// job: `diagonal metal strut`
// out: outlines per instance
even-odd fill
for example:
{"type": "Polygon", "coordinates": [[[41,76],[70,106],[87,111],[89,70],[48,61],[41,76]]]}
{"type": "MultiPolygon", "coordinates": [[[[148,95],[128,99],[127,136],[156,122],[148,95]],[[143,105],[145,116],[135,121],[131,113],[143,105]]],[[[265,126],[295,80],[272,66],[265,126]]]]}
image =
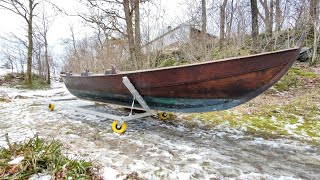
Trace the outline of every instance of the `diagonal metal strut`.
{"type": "Polygon", "coordinates": [[[122,79],[123,79],[123,83],[135,98],[143,108],[144,110],[148,111],[152,110],[150,108],[139,93],[130,81],[125,75],[122,79]]]}

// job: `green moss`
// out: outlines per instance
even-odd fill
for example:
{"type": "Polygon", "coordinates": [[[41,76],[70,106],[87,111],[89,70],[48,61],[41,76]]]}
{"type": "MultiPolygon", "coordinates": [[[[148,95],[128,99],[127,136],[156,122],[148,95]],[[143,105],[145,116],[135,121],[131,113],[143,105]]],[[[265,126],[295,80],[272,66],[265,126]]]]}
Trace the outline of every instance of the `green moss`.
{"type": "Polygon", "coordinates": [[[176,63],[178,63],[176,62],[178,61],[173,58],[169,58],[167,59],[166,59],[160,63],[159,67],[168,67],[172,66],[176,63]]]}
{"type": "Polygon", "coordinates": [[[310,79],[318,77],[317,76],[317,74],[309,69],[304,68],[292,67],[291,70],[293,73],[301,77],[305,77],[310,79]]]}
{"type": "Polygon", "coordinates": [[[278,129],[277,131],[273,131],[263,130],[252,127],[247,127],[247,131],[246,132],[247,134],[256,136],[261,137],[267,139],[271,139],[283,137],[289,134],[288,133],[286,130],[280,130],[278,129]]]}
{"type": "Polygon", "coordinates": [[[286,91],[287,91],[291,88],[295,88],[303,86],[304,82],[305,84],[305,79],[312,79],[317,77],[317,74],[309,69],[305,68],[292,67],[288,72],[279,82],[274,85],[275,89],[276,89],[281,92],[286,91]]]}
{"type": "Polygon", "coordinates": [[[319,121],[315,120],[308,119],[304,119],[304,122],[302,124],[298,125],[296,129],[295,130],[296,133],[301,135],[305,134],[310,137],[313,138],[320,138],[320,133],[319,131],[320,125],[319,121]]]}
{"type": "Polygon", "coordinates": [[[226,47],[221,49],[218,47],[217,47],[213,49],[211,53],[211,57],[214,59],[221,59],[225,58],[234,57],[243,56],[251,54],[250,49],[245,47],[238,49],[240,48],[234,47],[226,47]],[[238,50],[235,50],[236,49],[238,50]]]}
{"type": "Polygon", "coordinates": [[[177,66],[181,65],[190,64],[186,61],[176,61],[173,65],[173,66],[177,66]]]}

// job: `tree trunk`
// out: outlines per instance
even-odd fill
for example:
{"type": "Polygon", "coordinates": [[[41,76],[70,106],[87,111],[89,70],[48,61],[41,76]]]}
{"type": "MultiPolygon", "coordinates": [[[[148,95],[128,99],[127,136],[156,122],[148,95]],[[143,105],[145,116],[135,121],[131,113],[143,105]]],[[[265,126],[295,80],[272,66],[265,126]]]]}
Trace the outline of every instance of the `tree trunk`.
{"type": "Polygon", "coordinates": [[[310,29],[309,33],[312,37],[313,35],[313,54],[312,58],[310,62],[310,65],[315,65],[317,60],[317,53],[318,41],[317,26],[319,18],[318,16],[317,7],[319,2],[317,1],[319,0],[310,0],[310,29]]]}
{"type": "Polygon", "coordinates": [[[72,42],[74,53],[75,59],[76,57],[77,62],[79,62],[79,55],[77,49],[77,47],[75,46],[77,46],[75,38],[74,30],[72,26],[70,24],[70,30],[71,34],[72,42]]]}
{"type": "Polygon", "coordinates": [[[33,27],[32,29],[33,22],[33,0],[29,0],[29,9],[28,26],[28,43],[27,60],[27,66],[26,81],[26,85],[31,86],[32,86],[32,70],[31,72],[32,64],[32,59],[33,41],[33,27]]]}
{"type": "Polygon", "coordinates": [[[259,32],[258,17],[258,13],[257,0],[250,0],[251,4],[251,8],[252,24],[252,37],[253,41],[251,50],[254,52],[256,52],[257,48],[256,50],[258,44],[257,39],[259,32]]]}
{"type": "Polygon", "coordinates": [[[280,4],[280,0],[275,0],[275,15],[276,27],[275,31],[280,31],[281,29],[281,11],[280,4]]]}
{"type": "Polygon", "coordinates": [[[224,0],[222,5],[220,7],[220,35],[219,44],[220,50],[223,46],[223,43],[225,35],[225,9],[227,4],[227,0],[224,0]]]}
{"type": "Polygon", "coordinates": [[[205,29],[207,29],[206,25],[207,27],[206,21],[207,23],[206,8],[206,0],[202,0],[202,31],[203,37],[205,37],[207,30],[205,29]]]}
{"type": "Polygon", "coordinates": [[[11,73],[13,77],[13,75],[14,69],[13,71],[14,67],[13,64],[13,60],[10,60],[9,58],[11,69],[11,73]]]}
{"type": "Polygon", "coordinates": [[[265,31],[267,36],[271,36],[272,35],[273,19],[273,10],[274,4],[273,0],[270,1],[270,8],[268,5],[268,1],[266,0],[260,0],[260,2],[264,10],[264,16],[261,15],[261,12],[260,14],[258,10],[258,13],[262,19],[264,23],[265,27],[265,31]]]}
{"type": "Polygon", "coordinates": [[[309,11],[310,15],[309,29],[309,33],[312,37],[314,34],[314,30],[315,30],[314,26],[317,24],[314,23],[318,17],[317,16],[318,12],[317,14],[317,8],[318,0],[310,0],[310,5],[309,9],[310,7],[309,11]]]}
{"type": "Polygon", "coordinates": [[[201,57],[202,55],[204,60],[208,59],[206,58],[207,52],[207,24],[206,20],[207,22],[206,7],[206,0],[202,0],[202,15],[201,17],[202,21],[201,26],[202,24],[201,31],[201,36],[202,46],[201,50],[202,50],[201,55],[201,57]]]}
{"type": "Polygon", "coordinates": [[[26,57],[23,57],[23,53],[20,49],[19,51],[19,55],[20,61],[21,73],[20,71],[21,75],[24,75],[24,64],[23,59],[26,57]]]}
{"type": "Polygon", "coordinates": [[[47,39],[47,35],[45,32],[44,36],[45,48],[45,60],[47,71],[47,84],[51,84],[50,69],[49,61],[48,52],[48,44],[47,39]]]}
{"type": "Polygon", "coordinates": [[[274,12],[273,14],[274,8],[274,0],[271,0],[270,2],[269,17],[269,21],[268,25],[267,32],[270,36],[272,36],[273,30],[274,12]]]}
{"type": "Polygon", "coordinates": [[[38,62],[38,72],[39,76],[42,76],[43,74],[42,68],[41,57],[41,47],[39,44],[38,48],[38,52],[36,57],[38,62]]]}
{"type": "Polygon", "coordinates": [[[129,46],[130,60],[134,62],[135,68],[139,68],[138,67],[136,60],[135,52],[134,39],[133,30],[132,17],[132,13],[130,9],[130,4],[129,0],[123,0],[123,4],[125,16],[126,25],[127,29],[127,34],[128,42],[129,46]]]}
{"type": "Polygon", "coordinates": [[[226,32],[227,31],[228,44],[229,44],[229,40],[231,36],[231,30],[233,21],[234,13],[234,8],[233,4],[234,0],[231,0],[231,9],[229,23],[228,21],[227,25],[228,23],[227,28],[226,32]]]}
{"type": "Polygon", "coordinates": [[[316,25],[314,25],[314,36],[313,49],[313,53],[312,58],[310,62],[310,65],[315,65],[317,61],[317,55],[318,41],[316,25]]]}
{"type": "Polygon", "coordinates": [[[138,68],[142,68],[143,63],[142,60],[141,43],[141,39],[140,22],[140,8],[139,3],[140,5],[140,0],[134,0],[134,11],[135,31],[135,42],[134,40],[135,46],[135,53],[136,59],[138,66],[138,68]]]}

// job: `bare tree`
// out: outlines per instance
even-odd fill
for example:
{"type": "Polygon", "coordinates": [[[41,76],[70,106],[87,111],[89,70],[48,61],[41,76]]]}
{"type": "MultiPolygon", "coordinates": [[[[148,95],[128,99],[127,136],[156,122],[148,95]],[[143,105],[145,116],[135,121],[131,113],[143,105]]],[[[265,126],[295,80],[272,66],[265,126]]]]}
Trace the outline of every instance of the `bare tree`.
{"type": "Polygon", "coordinates": [[[281,13],[280,0],[275,0],[275,20],[276,24],[275,31],[280,31],[281,29],[281,13]]]}
{"type": "Polygon", "coordinates": [[[220,6],[220,41],[219,39],[220,50],[223,46],[223,42],[225,37],[225,9],[227,4],[227,0],[224,0],[222,4],[220,6]]]}
{"type": "Polygon", "coordinates": [[[231,0],[230,2],[230,6],[228,14],[229,14],[228,17],[227,25],[226,34],[228,39],[230,39],[231,35],[232,25],[233,25],[234,13],[234,0],[231,0]]]}
{"type": "Polygon", "coordinates": [[[310,62],[310,65],[315,65],[317,60],[317,50],[319,38],[317,26],[319,25],[318,9],[319,1],[317,0],[310,0],[310,25],[311,23],[310,32],[311,36],[313,36],[313,53],[312,58],[310,62]]]}
{"type": "Polygon", "coordinates": [[[135,46],[135,52],[136,59],[138,62],[138,67],[141,68],[142,66],[142,59],[141,42],[141,38],[140,21],[140,0],[135,0],[131,3],[133,3],[134,15],[134,22],[135,30],[134,28],[135,36],[134,35],[135,40],[134,44],[135,46]]]}
{"type": "Polygon", "coordinates": [[[2,48],[1,54],[4,56],[2,57],[6,59],[5,65],[6,67],[11,69],[11,73],[13,76],[14,70],[14,65],[16,61],[15,53],[13,53],[11,48],[5,47],[6,48],[2,48]]]}
{"type": "Polygon", "coordinates": [[[251,28],[252,26],[252,39],[253,41],[252,46],[252,50],[255,51],[256,51],[257,43],[258,45],[257,38],[259,33],[258,16],[259,11],[258,10],[257,4],[257,0],[250,0],[251,6],[251,12],[252,24],[251,28]]]}
{"type": "MultiPolygon", "coordinates": [[[[48,51],[48,32],[54,20],[54,18],[56,15],[57,14],[50,15],[47,13],[45,8],[44,4],[43,4],[40,15],[41,15],[39,18],[39,24],[37,27],[37,32],[38,32],[40,37],[39,40],[43,43],[44,47],[44,56],[45,64],[47,72],[46,74],[47,74],[46,78],[47,80],[47,84],[49,84],[51,83],[50,72],[50,65],[48,51]]],[[[41,50],[41,46],[39,50],[40,52],[41,50]]],[[[40,53],[39,53],[40,55],[42,54],[40,53]]]]}
{"type": "Polygon", "coordinates": [[[205,36],[207,32],[207,22],[206,7],[206,0],[202,0],[202,17],[201,15],[202,19],[202,29],[201,29],[203,34],[205,34],[202,36],[205,36]]]}
{"type": "Polygon", "coordinates": [[[31,73],[33,72],[31,70],[32,66],[32,59],[33,53],[32,55],[33,47],[33,21],[34,15],[35,17],[34,11],[39,2],[36,2],[36,0],[28,0],[28,4],[24,4],[23,1],[19,0],[0,0],[0,7],[12,12],[21,17],[24,19],[27,25],[28,48],[27,55],[27,67],[26,80],[26,84],[30,86],[32,85],[31,73]]]}
{"type": "Polygon", "coordinates": [[[87,15],[80,15],[83,19],[90,22],[96,23],[98,22],[93,22],[99,19],[100,24],[104,23],[105,29],[108,29],[118,33],[126,38],[128,43],[129,59],[133,62],[136,69],[140,68],[142,65],[141,39],[140,20],[140,3],[146,2],[141,0],[101,0],[91,1],[87,0],[90,6],[90,8],[102,10],[100,11],[104,13],[100,15],[109,21],[105,22],[99,18],[93,18],[87,15]],[[103,2],[107,2],[105,3],[111,6],[105,9],[103,2]]]}
{"type": "MultiPolygon", "coordinates": [[[[15,58],[14,64],[15,62],[15,67],[17,70],[17,74],[19,69],[21,74],[24,75],[25,65],[27,58],[27,51],[24,51],[28,49],[28,43],[26,39],[17,36],[13,33],[11,33],[5,36],[1,36],[1,39],[3,39],[5,43],[4,43],[3,47],[11,53],[11,56],[15,57],[14,60],[15,58]],[[18,68],[18,63],[21,66],[19,67],[18,68]]],[[[5,52],[4,54],[6,54],[5,52]]]]}
{"type": "Polygon", "coordinates": [[[265,30],[268,36],[270,36],[272,35],[273,27],[273,18],[274,4],[274,0],[269,0],[271,1],[265,0],[259,0],[261,5],[262,5],[264,11],[264,15],[263,15],[258,11],[260,17],[263,21],[265,25],[265,30]]]}

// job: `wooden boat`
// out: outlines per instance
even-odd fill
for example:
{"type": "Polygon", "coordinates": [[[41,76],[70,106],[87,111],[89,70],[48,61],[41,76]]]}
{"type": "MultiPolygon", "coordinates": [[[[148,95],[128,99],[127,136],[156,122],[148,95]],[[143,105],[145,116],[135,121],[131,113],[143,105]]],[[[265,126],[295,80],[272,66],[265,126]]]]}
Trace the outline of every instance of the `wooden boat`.
{"type": "MultiPolygon", "coordinates": [[[[244,103],[254,98],[262,93],[275,84],[289,69],[297,58],[304,40],[305,34],[303,34],[298,43],[294,48],[242,57],[238,57],[180,66],[146,70],[126,72],[106,75],[90,75],[86,74],[80,75],[75,75],[68,73],[60,74],[66,86],[71,93],[76,96],[83,99],[127,106],[131,106],[133,98],[129,91],[122,82],[122,77],[126,76],[131,82],[152,110],[157,110],[171,112],[201,112],[222,110],[234,107],[244,103]]],[[[135,107],[140,108],[140,104],[136,102],[135,107]]]]}

